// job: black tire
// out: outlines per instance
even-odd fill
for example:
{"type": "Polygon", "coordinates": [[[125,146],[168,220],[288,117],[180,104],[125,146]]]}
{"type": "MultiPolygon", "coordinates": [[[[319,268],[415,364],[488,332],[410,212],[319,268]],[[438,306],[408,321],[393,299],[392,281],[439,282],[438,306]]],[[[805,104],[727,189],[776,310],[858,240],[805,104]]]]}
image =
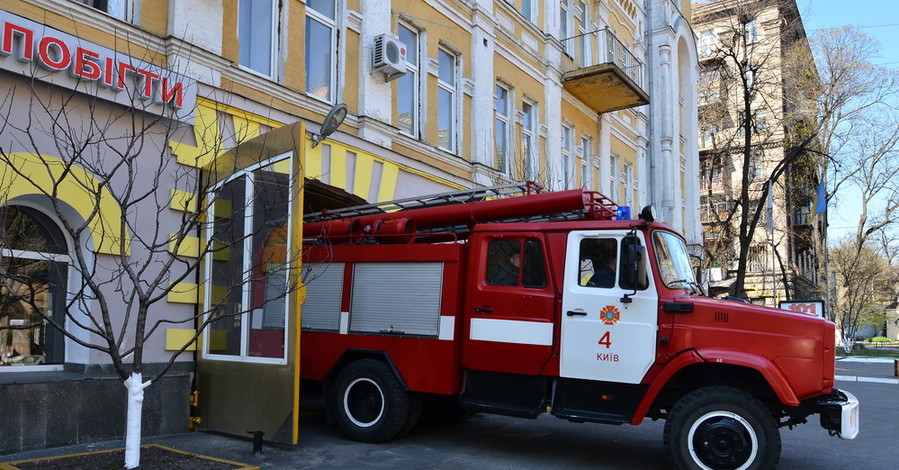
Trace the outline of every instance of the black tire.
{"type": "Polygon", "coordinates": [[[409,393],[404,388],[392,370],[384,362],[372,359],[362,359],[351,363],[340,372],[335,381],[330,398],[335,414],[338,428],[350,439],[363,442],[374,443],[387,441],[397,436],[408,426],[413,405],[409,393]]]}
{"type": "Polygon", "coordinates": [[[421,396],[415,393],[409,393],[410,404],[409,411],[406,421],[396,437],[402,437],[408,435],[419,423],[422,417],[423,402],[421,396]]]}
{"type": "Polygon", "coordinates": [[[688,394],[678,401],[669,414],[664,429],[664,443],[671,462],[676,469],[749,470],[774,469],[779,461],[781,449],[781,440],[776,421],[767,408],[757,399],[744,391],[729,387],[718,386],[699,389],[688,394]]]}

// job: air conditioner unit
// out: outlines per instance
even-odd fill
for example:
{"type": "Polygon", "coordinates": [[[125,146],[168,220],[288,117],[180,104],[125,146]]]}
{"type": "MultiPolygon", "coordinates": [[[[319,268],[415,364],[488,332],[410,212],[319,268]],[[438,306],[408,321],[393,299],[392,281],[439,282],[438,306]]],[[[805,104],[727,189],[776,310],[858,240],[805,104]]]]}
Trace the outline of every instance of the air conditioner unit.
{"type": "Polygon", "coordinates": [[[374,39],[374,44],[372,56],[372,72],[379,72],[383,73],[385,77],[385,81],[390,81],[400,77],[406,73],[406,46],[402,43],[395,36],[386,33],[378,35],[374,39]]]}

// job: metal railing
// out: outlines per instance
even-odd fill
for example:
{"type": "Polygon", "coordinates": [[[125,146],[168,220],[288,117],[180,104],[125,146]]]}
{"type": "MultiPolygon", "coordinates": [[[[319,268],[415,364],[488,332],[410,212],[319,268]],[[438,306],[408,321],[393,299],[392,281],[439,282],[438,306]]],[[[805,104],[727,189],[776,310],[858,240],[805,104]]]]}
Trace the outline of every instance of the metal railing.
{"type": "Polygon", "coordinates": [[[644,65],[615,35],[610,28],[605,28],[562,39],[563,46],[570,41],[575,41],[573,48],[570,44],[565,47],[570,59],[562,68],[567,72],[600,64],[613,63],[620,69],[638,86],[643,88],[644,80],[644,65]],[[585,40],[579,40],[582,36],[585,40]]]}

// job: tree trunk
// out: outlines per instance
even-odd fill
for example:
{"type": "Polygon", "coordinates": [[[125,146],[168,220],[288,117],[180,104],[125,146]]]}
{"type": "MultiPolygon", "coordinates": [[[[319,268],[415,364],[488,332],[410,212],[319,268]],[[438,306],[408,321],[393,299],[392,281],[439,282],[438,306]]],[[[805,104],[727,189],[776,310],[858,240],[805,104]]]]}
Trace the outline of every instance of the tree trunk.
{"type": "Polygon", "coordinates": [[[132,373],[130,377],[124,383],[128,391],[127,398],[127,414],[126,435],[125,458],[125,468],[129,469],[138,468],[140,460],[141,426],[142,408],[144,393],[144,389],[152,383],[150,382],[142,382],[142,373],[132,373]]]}

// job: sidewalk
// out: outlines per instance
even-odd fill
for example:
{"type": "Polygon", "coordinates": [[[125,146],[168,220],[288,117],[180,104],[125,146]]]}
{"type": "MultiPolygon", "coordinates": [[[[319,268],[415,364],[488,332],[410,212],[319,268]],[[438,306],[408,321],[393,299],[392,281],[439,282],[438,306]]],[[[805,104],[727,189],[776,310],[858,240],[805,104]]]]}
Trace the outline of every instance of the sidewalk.
{"type": "Polygon", "coordinates": [[[856,356],[848,356],[846,357],[838,357],[836,363],[836,375],[835,379],[838,381],[882,383],[891,384],[899,384],[899,377],[895,377],[894,358],[887,358],[856,356]]]}
{"type": "MultiPolygon", "coordinates": [[[[194,432],[143,438],[142,444],[158,444],[189,452],[211,456],[257,466],[263,469],[340,469],[349,468],[364,469],[387,468],[459,468],[477,466],[483,470],[516,468],[508,453],[499,453],[494,456],[486,452],[491,446],[479,447],[480,442],[472,444],[470,435],[479,435],[484,442],[500,439],[496,447],[505,450],[512,444],[501,440],[530,435],[535,432],[531,421],[484,414],[477,415],[462,426],[418,429],[414,439],[402,439],[379,445],[357,443],[344,439],[337,430],[326,426],[321,400],[305,399],[300,428],[300,445],[294,447],[265,444],[262,454],[252,454],[253,444],[249,436],[229,436],[208,432],[194,432]],[[468,454],[460,453],[456,447],[461,443],[475,449],[468,454]]],[[[894,376],[893,358],[869,358],[853,356],[838,359],[836,363],[837,381],[868,382],[899,384],[899,378],[894,376]]],[[[40,449],[14,454],[0,455],[0,462],[12,461],[125,447],[123,439],[55,448],[40,449]]],[[[646,434],[649,425],[625,429],[600,426],[585,428],[580,432],[621,434],[639,436],[646,434]]],[[[551,427],[567,425],[561,420],[546,416],[538,420],[551,427]]],[[[655,433],[651,431],[646,439],[651,443],[657,442],[655,433]]],[[[528,468],[542,467],[534,464],[528,468]]]]}

